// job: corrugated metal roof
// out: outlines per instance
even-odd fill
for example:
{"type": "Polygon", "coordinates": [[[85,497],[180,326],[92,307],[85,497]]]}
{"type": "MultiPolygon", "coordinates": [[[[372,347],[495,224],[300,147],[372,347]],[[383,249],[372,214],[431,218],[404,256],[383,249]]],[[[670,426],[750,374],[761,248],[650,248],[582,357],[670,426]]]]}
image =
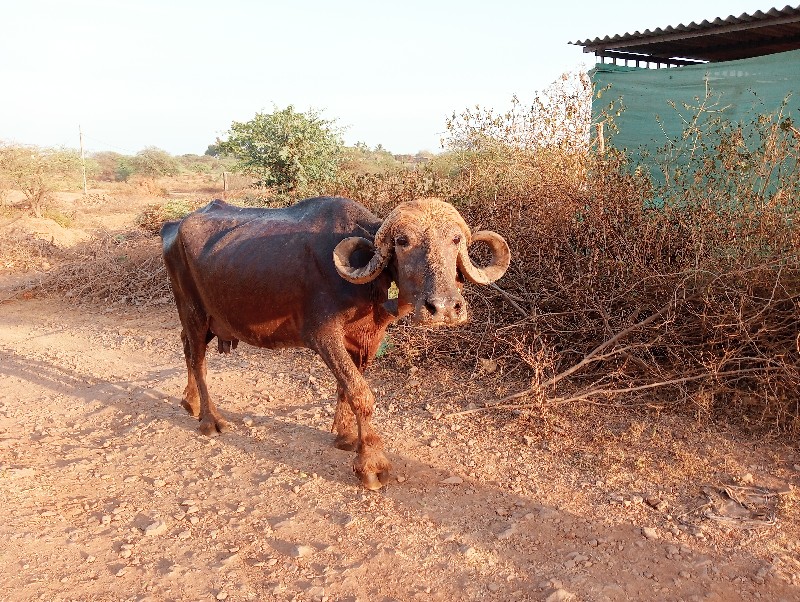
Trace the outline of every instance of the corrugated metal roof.
{"type": "Polygon", "coordinates": [[[787,6],[782,9],[773,8],[766,12],[758,11],[752,14],[744,13],[738,17],[717,18],[712,21],[705,20],[700,23],[681,24],[664,28],[584,40],[569,43],[584,47],[584,52],[612,56],[616,53],[643,55],[642,59],[646,61],[648,56],[656,59],[686,59],[715,62],[747,58],[791,50],[800,49],[800,7],[787,6]]]}

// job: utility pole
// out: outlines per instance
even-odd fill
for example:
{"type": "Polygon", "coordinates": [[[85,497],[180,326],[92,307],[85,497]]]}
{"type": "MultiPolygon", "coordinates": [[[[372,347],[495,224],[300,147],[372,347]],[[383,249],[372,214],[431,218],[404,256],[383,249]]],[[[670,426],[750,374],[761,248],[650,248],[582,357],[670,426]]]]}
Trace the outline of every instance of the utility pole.
{"type": "Polygon", "coordinates": [[[83,143],[82,130],[79,123],[79,134],[80,150],[82,166],[83,176],[83,187],[84,195],[87,195],[87,188],[86,167],[84,151],[83,143]]]}

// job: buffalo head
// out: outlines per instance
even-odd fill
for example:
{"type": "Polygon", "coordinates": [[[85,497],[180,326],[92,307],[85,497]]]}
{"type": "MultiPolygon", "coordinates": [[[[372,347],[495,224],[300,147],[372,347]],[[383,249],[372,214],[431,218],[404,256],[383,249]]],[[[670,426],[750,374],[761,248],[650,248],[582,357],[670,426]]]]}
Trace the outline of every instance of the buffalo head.
{"type": "Polygon", "coordinates": [[[476,284],[489,284],[500,278],[508,268],[510,261],[510,251],[504,239],[493,231],[479,231],[473,235],[462,217],[453,206],[437,199],[422,199],[402,203],[395,208],[384,221],[372,241],[359,237],[346,238],[336,246],[333,256],[337,271],[344,279],[357,284],[367,283],[375,279],[392,261],[394,278],[399,289],[396,316],[412,313],[414,322],[432,325],[455,325],[467,321],[466,303],[461,292],[464,278],[476,284]],[[477,267],[468,254],[468,247],[475,241],[487,244],[492,253],[487,267],[477,267]],[[356,251],[368,249],[372,253],[371,258],[364,267],[352,267],[351,258],[356,251]]]}

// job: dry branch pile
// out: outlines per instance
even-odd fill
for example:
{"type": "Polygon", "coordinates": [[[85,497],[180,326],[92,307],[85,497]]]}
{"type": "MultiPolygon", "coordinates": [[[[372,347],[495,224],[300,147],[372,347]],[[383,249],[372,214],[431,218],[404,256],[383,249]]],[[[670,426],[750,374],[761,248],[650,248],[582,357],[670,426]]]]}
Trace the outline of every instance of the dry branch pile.
{"type": "Polygon", "coordinates": [[[59,265],[39,279],[32,289],[36,294],[63,297],[78,303],[89,301],[137,305],[164,304],[172,301],[172,294],[161,255],[161,244],[159,238],[135,230],[122,233],[106,233],[67,251],[59,265]]]}
{"type": "Polygon", "coordinates": [[[0,237],[0,273],[25,272],[32,270],[46,268],[62,254],[61,250],[51,242],[44,240],[33,235],[29,234],[23,237],[16,237],[4,236],[0,237]]]}

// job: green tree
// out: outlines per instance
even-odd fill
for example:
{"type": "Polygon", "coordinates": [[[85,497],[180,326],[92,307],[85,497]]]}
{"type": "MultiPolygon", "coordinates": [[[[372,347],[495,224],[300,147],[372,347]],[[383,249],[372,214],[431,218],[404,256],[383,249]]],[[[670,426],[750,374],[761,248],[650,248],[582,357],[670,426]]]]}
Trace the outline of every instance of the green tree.
{"type": "Polygon", "coordinates": [[[136,173],[144,176],[153,178],[157,177],[178,175],[180,168],[178,161],[171,155],[165,151],[156,147],[148,147],[138,153],[132,160],[132,164],[136,173]]]}
{"type": "Polygon", "coordinates": [[[113,180],[120,182],[127,182],[131,176],[135,173],[136,169],[133,157],[125,156],[121,156],[118,160],[114,172],[113,180]]]}
{"type": "Polygon", "coordinates": [[[87,161],[87,166],[91,177],[97,180],[108,181],[115,181],[117,169],[120,161],[124,156],[118,152],[110,151],[95,152],[90,154],[87,161]]]}
{"type": "Polygon", "coordinates": [[[269,114],[259,113],[249,122],[233,122],[225,140],[219,142],[219,151],[238,160],[233,169],[258,178],[258,185],[272,187],[280,193],[306,192],[314,189],[318,191],[336,177],[344,149],[340,130],[335,126],[335,122],[321,118],[315,111],[300,114],[290,105],[284,109],[269,114]]]}
{"type": "Polygon", "coordinates": [[[32,146],[0,145],[0,189],[11,188],[22,191],[35,216],[40,217],[55,190],[73,189],[78,188],[81,182],[81,165],[80,156],[77,151],[60,148],[43,148],[32,146]]]}
{"type": "Polygon", "coordinates": [[[111,151],[92,152],[87,163],[91,177],[98,180],[124,182],[135,174],[153,178],[168,175],[176,175],[180,168],[180,160],[157,148],[150,147],[133,156],[125,155],[111,151]]]}

